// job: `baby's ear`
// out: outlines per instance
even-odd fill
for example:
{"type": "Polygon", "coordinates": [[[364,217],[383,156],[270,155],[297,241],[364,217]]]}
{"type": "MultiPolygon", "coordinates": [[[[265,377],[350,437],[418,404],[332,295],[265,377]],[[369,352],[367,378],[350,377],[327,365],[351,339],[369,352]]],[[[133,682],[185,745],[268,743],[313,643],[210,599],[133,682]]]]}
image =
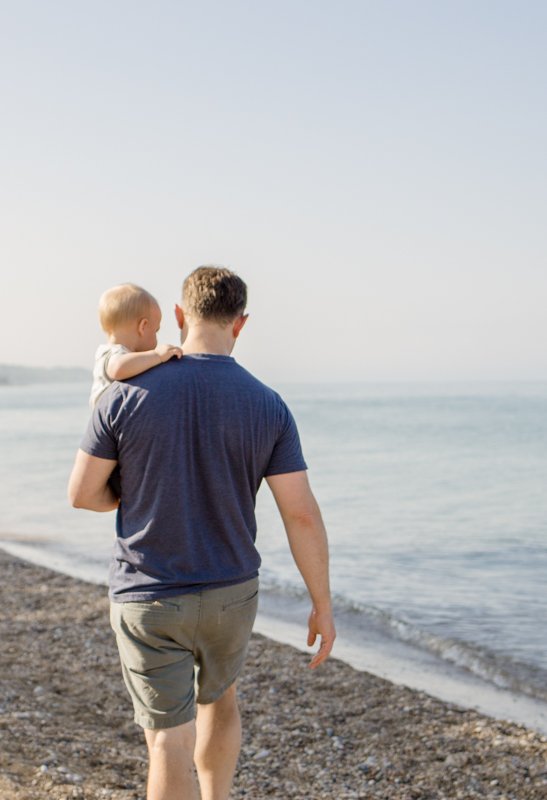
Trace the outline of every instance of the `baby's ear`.
{"type": "Polygon", "coordinates": [[[139,321],[138,326],[138,328],[137,328],[139,335],[143,335],[146,328],[148,324],[148,320],[147,318],[143,318],[139,321]]]}

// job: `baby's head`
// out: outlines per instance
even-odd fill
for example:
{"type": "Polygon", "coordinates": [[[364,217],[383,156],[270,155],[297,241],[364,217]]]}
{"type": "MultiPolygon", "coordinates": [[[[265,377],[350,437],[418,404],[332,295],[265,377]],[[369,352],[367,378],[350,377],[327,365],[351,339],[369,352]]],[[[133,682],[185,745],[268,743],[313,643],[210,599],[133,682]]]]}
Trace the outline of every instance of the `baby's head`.
{"type": "Polygon", "coordinates": [[[156,335],[161,321],[161,312],[158,304],[154,297],[144,289],[131,283],[124,283],[107,290],[101,297],[99,304],[99,317],[101,326],[110,340],[123,344],[131,350],[137,352],[147,351],[155,348],[157,344],[157,339],[156,335]]]}

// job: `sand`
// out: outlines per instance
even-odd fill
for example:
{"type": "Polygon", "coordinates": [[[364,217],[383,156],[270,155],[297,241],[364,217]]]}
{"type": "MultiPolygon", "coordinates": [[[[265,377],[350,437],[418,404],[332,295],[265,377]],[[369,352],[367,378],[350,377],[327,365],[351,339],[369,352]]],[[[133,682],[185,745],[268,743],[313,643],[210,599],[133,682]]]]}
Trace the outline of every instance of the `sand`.
{"type": "MultiPolygon", "coordinates": [[[[244,731],[244,742],[232,792],[233,798],[389,798],[395,800],[490,797],[511,800],[547,798],[547,738],[512,723],[500,722],[353,669],[333,658],[315,672],[308,671],[309,656],[255,634],[240,685],[240,702],[244,731]]],[[[3,612],[0,624],[0,800],[92,798],[139,800],[145,797],[147,759],[142,730],[132,722],[132,711],[121,677],[114,637],[109,627],[107,589],[26,563],[0,551],[0,593],[3,612]]]]}

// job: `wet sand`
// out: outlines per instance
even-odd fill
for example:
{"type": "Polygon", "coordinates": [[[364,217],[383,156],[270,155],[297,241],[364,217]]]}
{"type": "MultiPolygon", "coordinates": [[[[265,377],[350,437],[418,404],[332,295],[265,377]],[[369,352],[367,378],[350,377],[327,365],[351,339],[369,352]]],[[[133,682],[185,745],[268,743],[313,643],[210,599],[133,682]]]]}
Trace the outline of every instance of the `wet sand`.
{"type": "MultiPolygon", "coordinates": [[[[244,731],[244,742],[232,793],[233,798],[368,798],[403,800],[488,797],[510,800],[544,800],[547,796],[547,739],[516,724],[497,721],[356,670],[334,658],[313,673],[307,669],[309,656],[255,634],[240,685],[240,702],[244,731]]],[[[75,797],[138,800],[145,797],[147,759],[142,730],[132,722],[132,711],[121,677],[115,642],[109,626],[107,589],[26,563],[0,551],[0,800],[61,800],[75,797]]]]}

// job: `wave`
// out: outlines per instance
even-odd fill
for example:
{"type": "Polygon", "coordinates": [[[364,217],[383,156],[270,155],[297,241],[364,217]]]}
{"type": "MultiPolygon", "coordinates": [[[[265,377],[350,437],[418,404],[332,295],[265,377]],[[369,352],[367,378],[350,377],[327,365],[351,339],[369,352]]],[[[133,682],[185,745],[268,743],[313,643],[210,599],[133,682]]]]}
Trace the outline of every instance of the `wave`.
{"type": "MultiPolygon", "coordinates": [[[[377,607],[352,601],[340,595],[333,595],[333,605],[338,631],[355,644],[377,644],[381,647],[393,641],[412,648],[465,671],[499,688],[547,702],[547,670],[517,660],[504,653],[494,652],[477,644],[439,635],[377,607]]],[[[7,537],[0,541],[0,546],[12,554],[49,568],[72,575],[77,578],[98,583],[106,583],[108,553],[78,550],[64,543],[12,540],[7,537]]],[[[304,588],[300,589],[293,584],[266,577],[261,573],[261,606],[267,615],[306,625],[309,609],[309,595],[304,588]]]]}
{"type": "MultiPolygon", "coordinates": [[[[473,643],[442,636],[427,630],[376,607],[351,601],[341,595],[333,595],[333,608],[338,630],[348,635],[358,644],[358,640],[385,639],[397,640],[464,670],[497,687],[547,702],[547,670],[518,661],[507,654],[497,653],[473,643]]],[[[309,596],[304,589],[300,590],[292,585],[272,580],[261,580],[261,592],[275,612],[286,618],[298,615],[300,607],[309,608],[309,596]]]]}

